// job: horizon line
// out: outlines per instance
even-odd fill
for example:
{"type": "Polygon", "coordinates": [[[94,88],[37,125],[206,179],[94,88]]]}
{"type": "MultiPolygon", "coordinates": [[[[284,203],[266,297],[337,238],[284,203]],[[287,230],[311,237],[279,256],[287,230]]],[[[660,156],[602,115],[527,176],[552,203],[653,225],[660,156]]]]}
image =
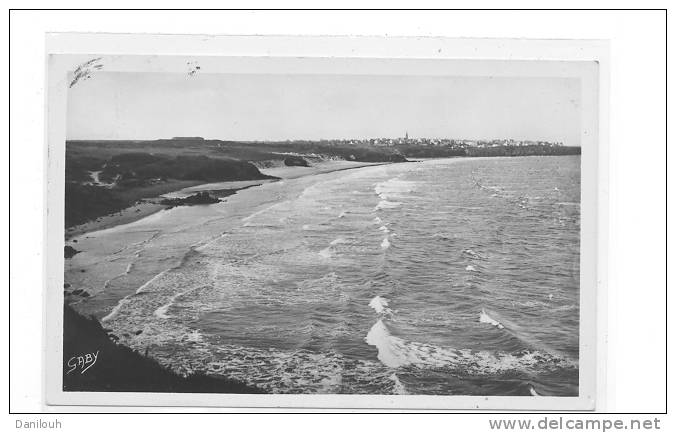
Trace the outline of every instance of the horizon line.
{"type": "Polygon", "coordinates": [[[66,138],[65,141],[113,141],[117,142],[124,141],[138,142],[151,141],[185,140],[202,141],[217,141],[247,143],[277,143],[305,141],[307,142],[336,141],[359,141],[382,140],[401,140],[405,141],[428,140],[442,140],[461,141],[484,142],[501,141],[524,142],[536,143],[539,142],[553,144],[570,147],[581,147],[581,145],[568,145],[561,141],[552,141],[540,139],[524,139],[502,138],[462,138],[440,137],[395,137],[341,138],[316,138],[312,139],[308,138],[278,139],[237,139],[207,138],[199,136],[175,136],[171,137],[149,138],[66,138]]]}

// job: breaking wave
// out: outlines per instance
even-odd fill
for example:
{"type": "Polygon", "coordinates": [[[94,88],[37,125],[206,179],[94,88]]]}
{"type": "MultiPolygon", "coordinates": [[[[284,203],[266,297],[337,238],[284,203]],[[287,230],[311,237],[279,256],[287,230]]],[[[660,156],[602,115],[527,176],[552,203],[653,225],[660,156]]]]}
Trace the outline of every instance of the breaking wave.
{"type": "Polygon", "coordinates": [[[399,207],[401,204],[401,202],[394,202],[382,199],[377,205],[376,204],[375,210],[388,209],[393,209],[399,207]]]}
{"type": "Polygon", "coordinates": [[[374,296],[376,297],[372,298],[368,305],[373,309],[379,314],[391,314],[392,312],[389,307],[389,299],[379,296],[374,296]]]}
{"type": "Polygon", "coordinates": [[[504,326],[499,322],[495,320],[491,317],[482,309],[479,315],[479,322],[484,323],[490,324],[498,328],[499,329],[504,329],[504,326]]]}
{"type": "Polygon", "coordinates": [[[381,318],[369,331],[365,339],[368,344],[376,347],[378,351],[378,360],[388,367],[399,368],[410,366],[421,368],[436,368],[476,375],[493,374],[509,371],[549,371],[573,366],[568,360],[556,357],[547,353],[535,350],[524,350],[512,353],[481,351],[440,347],[432,344],[410,342],[392,335],[381,318]]]}
{"type": "Polygon", "coordinates": [[[383,182],[381,182],[376,184],[374,189],[377,195],[382,199],[386,200],[390,198],[397,197],[407,193],[413,192],[414,188],[415,182],[411,181],[404,181],[396,177],[383,182]]]}

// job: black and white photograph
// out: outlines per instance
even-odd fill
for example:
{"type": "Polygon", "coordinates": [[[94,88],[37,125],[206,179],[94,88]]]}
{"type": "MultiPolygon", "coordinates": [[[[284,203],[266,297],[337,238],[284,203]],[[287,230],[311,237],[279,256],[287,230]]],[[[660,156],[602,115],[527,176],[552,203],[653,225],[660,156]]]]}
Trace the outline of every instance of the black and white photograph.
{"type": "Polygon", "coordinates": [[[63,299],[61,391],[66,395],[84,392],[494,397],[581,397],[581,292],[595,289],[581,285],[582,157],[596,153],[598,65],[594,62],[361,59],[293,59],[282,62],[231,58],[81,55],[61,57],[69,69],[59,83],[64,95],[63,179],[54,186],[63,189],[63,299]]]}
{"type": "Polygon", "coordinates": [[[669,318],[667,251],[667,9],[497,9],[407,9],[190,9],[170,1],[167,9],[9,9],[8,162],[9,239],[6,245],[9,267],[7,295],[9,428],[92,432],[250,430],[309,432],[450,430],[454,431],[554,431],[669,430],[667,365],[669,318]]]}

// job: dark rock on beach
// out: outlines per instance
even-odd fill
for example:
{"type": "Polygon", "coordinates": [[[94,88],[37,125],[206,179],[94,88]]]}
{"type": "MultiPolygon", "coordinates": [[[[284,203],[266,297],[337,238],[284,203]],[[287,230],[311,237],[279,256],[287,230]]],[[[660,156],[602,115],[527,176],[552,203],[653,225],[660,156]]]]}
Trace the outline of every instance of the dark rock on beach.
{"type": "Polygon", "coordinates": [[[69,259],[73,257],[75,255],[80,252],[71,246],[68,245],[64,247],[64,257],[65,259],[69,259]]]}
{"type": "Polygon", "coordinates": [[[163,199],[160,204],[171,206],[179,206],[194,205],[209,204],[218,203],[220,200],[217,198],[213,197],[207,192],[202,191],[190,196],[185,198],[167,199],[163,199]]]}
{"type": "Polygon", "coordinates": [[[289,156],[284,159],[284,164],[287,166],[296,166],[309,167],[309,163],[303,157],[297,156],[289,156]]]}

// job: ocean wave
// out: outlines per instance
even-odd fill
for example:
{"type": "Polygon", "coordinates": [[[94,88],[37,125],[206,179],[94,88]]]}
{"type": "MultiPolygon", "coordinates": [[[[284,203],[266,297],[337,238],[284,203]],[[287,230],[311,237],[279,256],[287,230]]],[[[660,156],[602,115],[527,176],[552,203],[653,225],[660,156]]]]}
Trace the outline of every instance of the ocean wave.
{"type": "Polygon", "coordinates": [[[391,244],[390,243],[389,238],[390,237],[386,236],[385,237],[381,243],[381,248],[383,249],[387,249],[389,248],[391,244]]]}
{"type": "Polygon", "coordinates": [[[104,316],[101,320],[101,322],[106,322],[112,319],[119,314],[120,311],[124,305],[130,302],[127,296],[126,298],[121,299],[118,303],[111,311],[108,315],[104,316]]]}
{"type": "Polygon", "coordinates": [[[476,271],[476,268],[472,265],[467,265],[465,269],[467,271],[472,272],[476,271]]]}
{"type": "Polygon", "coordinates": [[[391,374],[389,377],[393,382],[394,385],[393,388],[394,393],[400,395],[404,395],[408,394],[408,393],[405,387],[400,380],[396,373],[391,374]]]}
{"type": "Polygon", "coordinates": [[[578,305],[572,304],[568,304],[566,305],[562,305],[557,307],[553,307],[553,310],[558,311],[569,311],[574,310],[579,308],[578,305]]]}
{"type": "Polygon", "coordinates": [[[172,269],[168,269],[159,273],[143,284],[136,290],[134,294],[125,297],[119,300],[115,306],[110,312],[100,320],[103,322],[109,321],[118,315],[121,310],[123,306],[130,303],[132,297],[136,295],[143,294],[147,288],[151,286],[154,282],[160,279],[164,275],[172,269]]]}
{"type": "Polygon", "coordinates": [[[347,243],[347,242],[344,238],[340,237],[339,237],[330,242],[328,246],[317,253],[323,258],[327,259],[331,258],[333,255],[333,247],[337,246],[338,245],[347,243]]]}
{"type": "Polygon", "coordinates": [[[431,344],[411,342],[392,335],[381,318],[372,327],[365,338],[366,343],[375,346],[378,351],[377,358],[386,366],[392,368],[400,368],[410,366],[420,368],[436,368],[455,371],[461,371],[466,374],[479,375],[503,373],[509,371],[550,371],[576,366],[565,359],[554,356],[548,353],[535,350],[524,350],[512,353],[504,352],[474,351],[476,350],[445,348],[431,344]]]}
{"type": "Polygon", "coordinates": [[[383,199],[376,205],[375,210],[388,209],[392,209],[400,206],[402,202],[394,202],[383,199]]]}
{"type": "Polygon", "coordinates": [[[504,326],[499,322],[495,320],[491,317],[482,309],[479,315],[479,322],[491,324],[499,329],[504,329],[504,326]]]}
{"type": "Polygon", "coordinates": [[[161,272],[154,276],[149,280],[145,283],[140,286],[135,292],[137,294],[143,293],[147,288],[154,284],[156,280],[160,279],[165,274],[171,270],[169,269],[168,269],[161,272]]]}
{"type": "Polygon", "coordinates": [[[386,200],[390,198],[401,196],[403,194],[413,192],[414,188],[415,182],[411,181],[404,181],[399,179],[395,177],[386,181],[378,183],[375,185],[374,189],[376,193],[381,199],[386,200]]]}
{"type": "Polygon", "coordinates": [[[169,308],[173,305],[173,299],[172,297],[172,301],[160,307],[154,311],[154,316],[161,319],[167,319],[171,317],[167,314],[169,308]]]}
{"type": "Polygon", "coordinates": [[[379,314],[393,314],[389,306],[389,300],[386,298],[380,296],[376,296],[371,299],[368,305],[373,309],[379,314]]]}
{"type": "Polygon", "coordinates": [[[167,319],[171,317],[167,314],[170,307],[173,306],[176,301],[180,296],[184,294],[185,293],[181,293],[175,295],[170,298],[169,302],[161,306],[154,311],[154,316],[160,319],[167,319]]]}
{"type": "Polygon", "coordinates": [[[480,180],[475,180],[474,183],[477,187],[483,190],[495,193],[500,193],[503,191],[503,187],[494,186],[482,184],[480,180]]]}
{"type": "Polygon", "coordinates": [[[377,362],[352,359],[330,351],[318,353],[304,350],[290,352],[273,349],[258,349],[234,346],[219,346],[209,360],[196,360],[192,368],[181,372],[185,374],[192,372],[197,368],[209,374],[221,375],[248,383],[274,393],[311,393],[334,394],[344,393],[355,394],[373,393],[373,389],[378,389],[380,394],[398,394],[401,390],[391,377],[393,373],[377,362]]]}
{"type": "Polygon", "coordinates": [[[485,259],[485,256],[479,253],[478,253],[471,249],[466,249],[462,251],[463,254],[471,258],[476,259],[481,259],[481,260],[485,259]]]}

